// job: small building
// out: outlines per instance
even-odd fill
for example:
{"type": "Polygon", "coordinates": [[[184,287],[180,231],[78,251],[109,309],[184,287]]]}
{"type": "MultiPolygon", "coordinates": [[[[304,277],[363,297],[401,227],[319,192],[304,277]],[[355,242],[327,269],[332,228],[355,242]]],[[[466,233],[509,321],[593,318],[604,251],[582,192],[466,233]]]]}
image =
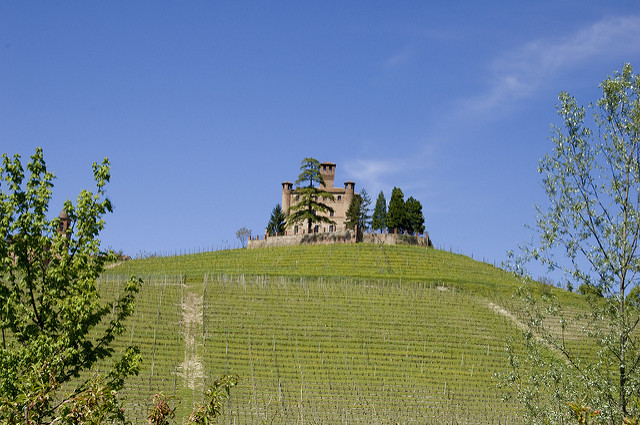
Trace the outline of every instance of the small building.
{"type": "MultiPolygon", "coordinates": [[[[334,196],[334,200],[327,199],[322,201],[324,204],[333,208],[333,213],[325,214],[337,224],[317,223],[313,229],[314,233],[323,233],[340,232],[345,230],[346,213],[352,200],[355,195],[355,183],[352,181],[346,181],[343,188],[339,188],[334,187],[334,183],[336,163],[324,162],[320,164],[320,171],[325,183],[321,188],[325,191],[330,193],[334,196]]],[[[300,197],[296,193],[297,188],[293,188],[293,183],[286,181],[282,183],[282,210],[287,217],[289,208],[297,203],[300,197]]],[[[285,235],[289,235],[304,234],[307,230],[307,225],[300,223],[292,227],[286,229],[285,235]]]]}

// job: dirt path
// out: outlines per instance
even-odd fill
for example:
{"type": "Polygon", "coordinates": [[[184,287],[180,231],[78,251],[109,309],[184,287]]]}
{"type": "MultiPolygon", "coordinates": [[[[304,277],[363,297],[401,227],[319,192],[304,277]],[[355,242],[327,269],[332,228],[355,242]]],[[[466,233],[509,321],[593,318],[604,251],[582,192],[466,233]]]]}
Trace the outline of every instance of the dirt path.
{"type": "Polygon", "coordinates": [[[182,329],[184,341],[184,359],[179,367],[179,374],[183,379],[186,385],[190,389],[194,389],[203,385],[204,379],[204,372],[203,359],[199,352],[199,347],[202,342],[198,338],[202,333],[203,301],[202,297],[192,293],[186,292],[183,302],[182,309],[182,318],[183,324],[182,329]]]}
{"type": "MultiPolygon", "coordinates": [[[[502,315],[509,319],[513,323],[523,332],[528,332],[528,327],[509,311],[499,305],[489,302],[486,304],[497,313],[502,315]]],[[[554,346],[539,335],[535,333],[532,334],[535,340],[541,343],[567,362],[565,356],[559,348],[554,346]]]]}
{"type": "Polygon", "coordinates": [[[487,305],[497,313],[503,315],[516,325],[521,331],[526,332],[527,330],[527,326],[516,318],[513,314],[499,305],[489,302],[487,305]]]}

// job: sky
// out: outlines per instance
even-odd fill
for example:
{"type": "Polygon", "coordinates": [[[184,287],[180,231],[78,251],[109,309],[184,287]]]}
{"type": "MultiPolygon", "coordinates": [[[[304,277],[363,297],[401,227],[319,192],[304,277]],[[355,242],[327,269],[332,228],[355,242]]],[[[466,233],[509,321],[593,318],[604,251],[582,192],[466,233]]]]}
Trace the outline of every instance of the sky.
{"type": "Polygon", "coordinates": [[[435,246],[498,264],[505,259],[505,252],[532,237],[525,225],[535,223],[534,204],[545,205],[537,163],[551,147],[550,124],[560,124],[555,109],[559,91],[567,91],[585,106],[599,97],[598,84],[628,61],[640,71],[640,1],[561,1],[323,1],[234,2],[230,1],[4,1],[0,2],[0,153],[20,154],[25,162],[41,145],[48,168],[57,176],[49,215],[56,217],[66,199],[75,200],[81,190],[93,188],[91,164],[109,158],[112,176],[106,190],[114,208],[101,235],[102,247],[125,251],[128,255],[167,254],[238,247],[235,231],[243,226],[262,236],[273,207],[281,201],[281,182],[295,180],[304,157],[336,163],[336,186],[352,179],[375,200],[381,190],[388,200],[395,185],[421,202],[428,232],[435,246]]]}

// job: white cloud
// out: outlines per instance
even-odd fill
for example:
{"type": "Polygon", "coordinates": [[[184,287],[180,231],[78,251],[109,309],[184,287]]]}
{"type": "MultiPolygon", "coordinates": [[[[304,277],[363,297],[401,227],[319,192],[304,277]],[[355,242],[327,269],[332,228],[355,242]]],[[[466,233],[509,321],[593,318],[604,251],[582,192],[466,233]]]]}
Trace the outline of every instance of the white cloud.
{"type": "Polygon", "coordinates": [[[604,19],[560,39],[541,39],[530,42],[494,61],[492,65],[492,83],[486,92],[462,102],[468,110],[475,112],[490,112],[502,105],[510,105],[513,101],[530,96],[547,80],[557,74],[573,67],[579,66],[592,59],[623,54],[627,57],[640,51],[640,16],[619,17],[604,19]]]}

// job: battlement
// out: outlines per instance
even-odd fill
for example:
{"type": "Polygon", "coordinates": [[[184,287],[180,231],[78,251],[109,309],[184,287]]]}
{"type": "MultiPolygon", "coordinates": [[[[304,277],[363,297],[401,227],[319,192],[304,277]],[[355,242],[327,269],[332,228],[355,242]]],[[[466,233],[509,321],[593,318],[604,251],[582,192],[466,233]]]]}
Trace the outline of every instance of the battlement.
{"type": "Polygon", "coordinates": [[[334,182],[336,163],[324,162],[320,164],[320,172],[325,182],[323,188],[328,189],[332,189],[334,186],[334,182]]]}

